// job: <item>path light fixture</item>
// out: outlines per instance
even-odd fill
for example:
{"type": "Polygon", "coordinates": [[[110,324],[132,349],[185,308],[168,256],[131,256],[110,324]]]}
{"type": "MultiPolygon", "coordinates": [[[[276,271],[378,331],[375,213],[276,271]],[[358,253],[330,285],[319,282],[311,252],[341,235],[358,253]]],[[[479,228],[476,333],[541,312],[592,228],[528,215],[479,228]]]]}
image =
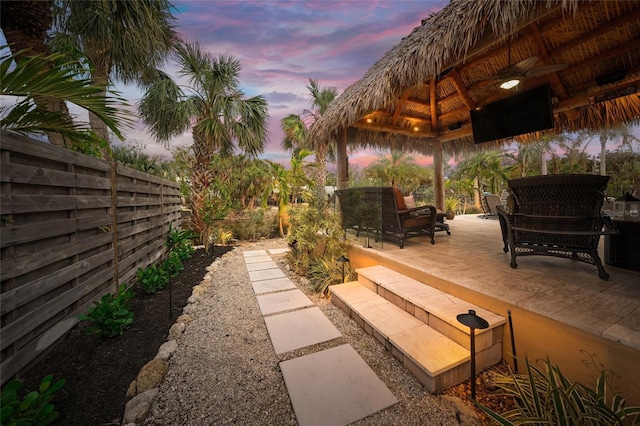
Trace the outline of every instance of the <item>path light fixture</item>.
{"type": "Polygon", "coordinates": [[[342,279],[342,283],[346,282],[345,281],[345,263],[349,263],[349,259],[345,256],[343,255],[337,259],[336,258],[336,262],[340,263],[341,265],[342,279]]]}
{"type": "Polygon", "coordinates": [[[475,311],[470,309],[467,314],[461,314],[457,315],[457,321],[466,326],[470,327],[471,374],[471,399],[475,400],[476,396],[475,381],[476,372],[475,371],[475,329],[485,329],[489,327],[488,321],[476,315],[475,311]]]}

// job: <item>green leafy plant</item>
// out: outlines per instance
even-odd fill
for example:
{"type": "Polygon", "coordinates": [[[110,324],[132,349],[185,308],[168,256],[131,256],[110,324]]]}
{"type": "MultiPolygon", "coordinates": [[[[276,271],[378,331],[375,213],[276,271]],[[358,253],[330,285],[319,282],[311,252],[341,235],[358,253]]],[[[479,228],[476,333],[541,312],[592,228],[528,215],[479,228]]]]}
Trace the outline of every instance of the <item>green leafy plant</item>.
{"type": "Polygon", "coordinates": [[[538,368],[525,359],[526,374],[517,374],[513,373],[495,376],[494,383],[505,394],[513,397],[516,408],[499,414],[477,402],[478,407],[498,423],[502,425],[529,424],[579,425],[640,425],[640,407],[625,407],[625,400],[619,395],[608,395],[610,390],[605,369],[601,370],[594,389],[577,382],[572,382],[566,378],[557,366],[552,365],[548,357],[538,368]]]}
{"type": "Polygon", "coordinates": [[[107,338],[122,334],[125,329],[133,323],[133,313],[129,309],[129,301],[133,295],[131,291],[126,289],[126,285],[122,284],[116,294],[107,294],[103,296],[99,302],[94,302],[94,306],[89,307],[86,314],[79,315],[78,319],[82,321],[90,321],[90,326],[84,331],[88,334],[98,334],[98,338],[107,338]]]}
{"type": "MultiPolygon", "coordinates": [[[[331,259],[324,257],[312,263],[308,273],[309,281],[313,290],[319,293],[324,293],[330,285],[338,284],[342,284],[342,266],[335,261],[335,259],[331,259]]],[[[345,281],[352,281],[357,279],[357,275],[349,267],[345,266],[345,281]]]]}
{"type": "Polygon", "coordinates": [[[137,271],[137,279],[144,289],[146,293],[151,294],[158,292],[169,282],[170,276],[168,271],[161,266],[152,265],[146,268],[139,268],[137,271]]]}
{"type": "Polygon", "coordinates": [[[22,386],[22,382],[16,379],[9,381],[2,391],[0,399],[0,423],[4,426],[50,425],[58,416],[58,412],[54,410],[54,406],[51,402],[56,392],[61,389],[65,382],[64,378],[53,383],[53,375],[47,375],[42,381],[39,387],[38,391],[32,391],[22,398],[18,394],[22,386]]]}
{"type": "Polygon", "coordinates": [[[176,277],[184,268],[182,261],[178,253],[174,251],[171,251],[166,259],[161,263],[160,268],[166,272],[170,278],[176,277]]]}
{"type": "Polygon", "coordinates": [[[221,245],[228,245],[233,237],[233,231],[227,231],[221,228],[214,228],[210,235],[210,239],[211,243],[221,245]]]}
{"type": "Polygon", "coordinates": [[[185,260],[191,257],[195,251],[192,242],[193,238],[197,237],[197,234],[190,230],[174,230],[170,224],[170,230],[165,244],[170,251],[177,253],[181,260],[185,260]]]}

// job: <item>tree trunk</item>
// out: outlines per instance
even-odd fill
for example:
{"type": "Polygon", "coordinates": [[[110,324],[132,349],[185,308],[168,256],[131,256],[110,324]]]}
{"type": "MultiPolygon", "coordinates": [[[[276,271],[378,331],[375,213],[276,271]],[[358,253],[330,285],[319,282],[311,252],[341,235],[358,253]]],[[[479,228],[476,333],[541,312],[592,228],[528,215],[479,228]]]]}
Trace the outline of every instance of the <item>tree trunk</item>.
{"type": "Polygon", "coordinates": [[[328,144],[322,144],[317,147],[315,151],[316,163],[317,166],[315,172],[316,182],[316,186],[315,191],[317,198],[318,206],[323,209],[326,203],[326,193],[325,189],[326,177],[327,174],[326,169],[326,159],[328,152],[328,144]]]}
{"type": "Polygon", "coordinates": [[[348,168],[347,145],[347,131],[348,130],[344,129],[342,134],[338,141],[337,148],[337,189],[346,189],[348,186],[348,168]]]}
{"type": "Polygon", "coordinates": [[[606,136],[601,134],[600,137],[601,148],[600,159],[600,175],[604,176],[605,174],[606,176],[606,148],[607,138],[606,136]]]}
{"type": "MultiPolygon", "coordinates": [[[[92,70],[91,80],[94,85],[101,87],[101,91],[100,95],[106,97],[106,95],[108,84],[108,72],[109,66],[106,64],[102,64],[96,63],[96,69],[92,70]]],[[[91,128],[96,134],[99,137],[103,139],[110,144],[110,140],[107,125],[93,113],[89,112],[89,120],[91,128]]]]}
{"type": "Polygon", "coordinates": [[[481,209],[480,194],[479,181],[477,176],[473,178],[474,198],[474,205],[477,209],[481,209]]]}
{"type": "Polygon", "coordinates": [[[540,155],[541,173],[541,175],[547,175],[548,173],[546,155],[546,154],[543,149],[540,155]]]}
{"type": "MultiPolygon", "coordinates": [[[[28,49],[23,56],[46,55],[50,53],[45,43],[47,36],[46,32],[50,29],[52,22],[52,13],[53,1],[35,0],[26,0],[22,1],[8,1],[2,2],[2,13],[0,13],[0,25],[13,53],[28,49]]],[[[34,96],[34,102],[40,107],[53,112],[60,112],[65,119],[72,121],[67,106],[64,101],[43,96],[34,96]]],[[[63,137],[59,133],[53,132],[47,132],[48,139],[51,144],[61,146],[65,145],[63,137]]]]}
{"type": "Polygon", "coordinates": [[[435,207],[441,211],[445,211],[445,199],[444,176],[444,162],[442,146],[442,142],[434,142],[433,148],[434,186],[435,207]]]}

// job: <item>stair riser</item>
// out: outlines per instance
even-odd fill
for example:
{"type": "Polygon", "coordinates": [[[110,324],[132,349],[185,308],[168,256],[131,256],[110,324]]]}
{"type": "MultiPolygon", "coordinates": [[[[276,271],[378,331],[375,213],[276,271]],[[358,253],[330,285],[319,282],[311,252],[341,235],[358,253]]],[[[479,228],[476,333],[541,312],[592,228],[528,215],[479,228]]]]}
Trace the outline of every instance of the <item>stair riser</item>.
{"type": "MultiPolygon", "coordinates": [[[[394,345],[392,341],[382,335],[354,310],[349,307],[346,303],[334,294],[331,301],[351,318],[367,333],[372,336],[378,341],[416,377],[425,387],[430,393],[439,393],[448,388],[469,379],[470,375],[470,362],[465,362],[435,376],[431,376],[427,371],[417,364],[399,348],[394,345]]],[[[501,361],[502,355],[502,344],[499,342],[487,348],[482,349],[477,349],[476,358],[476,368],[478,372],[501,361]]]]}
{"type": "MultiPolygon", "coordinates": [[[[406,300],[402,297],[378,285],[363,277],[363,279],[369,282],[370,288],[375,285],[379,295],[436,330],[465,348],[470,349],[470,338],[469,333],[463,331],[438,317],[427,312],[423,309],[406,300]]],[[[476,331],[476,351],[482,351],[502,342],[503,325],[500,325],[491,330],[480,332],[476,331]]]]}

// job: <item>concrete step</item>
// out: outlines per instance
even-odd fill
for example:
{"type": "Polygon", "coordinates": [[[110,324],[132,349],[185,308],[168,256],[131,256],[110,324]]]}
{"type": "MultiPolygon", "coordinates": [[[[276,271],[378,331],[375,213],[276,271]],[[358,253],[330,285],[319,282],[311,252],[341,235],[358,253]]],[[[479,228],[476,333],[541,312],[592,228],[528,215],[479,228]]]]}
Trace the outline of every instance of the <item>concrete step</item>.
{"type": "Polygon", "coordinates": [[[449,387],[462,382],[470,377],[470,351],[451,340],[399,307],[357,282],[350,282],[345,284],[330,286],[333,303],[342,309],[368,333],[372,335],[409,369],[430,392],[439,393],[449,387]]]}
{"type": "Polygon", "coordinates": [[[503,329],[506,322],[505,318],[490,311],[427,285],[381,265],[357,269],[358,280],[361,284],[454,341],[465,348],[470,349],[470,329],[457,321],[457,315],[467,313],[470,309],[475,310],[477,315],[488,321],[489,327],[483,330],[475,330],[475,337],[477,357],[485,362],[484,368],[500,361],[502,353],[502,343],[503,329]]]}

